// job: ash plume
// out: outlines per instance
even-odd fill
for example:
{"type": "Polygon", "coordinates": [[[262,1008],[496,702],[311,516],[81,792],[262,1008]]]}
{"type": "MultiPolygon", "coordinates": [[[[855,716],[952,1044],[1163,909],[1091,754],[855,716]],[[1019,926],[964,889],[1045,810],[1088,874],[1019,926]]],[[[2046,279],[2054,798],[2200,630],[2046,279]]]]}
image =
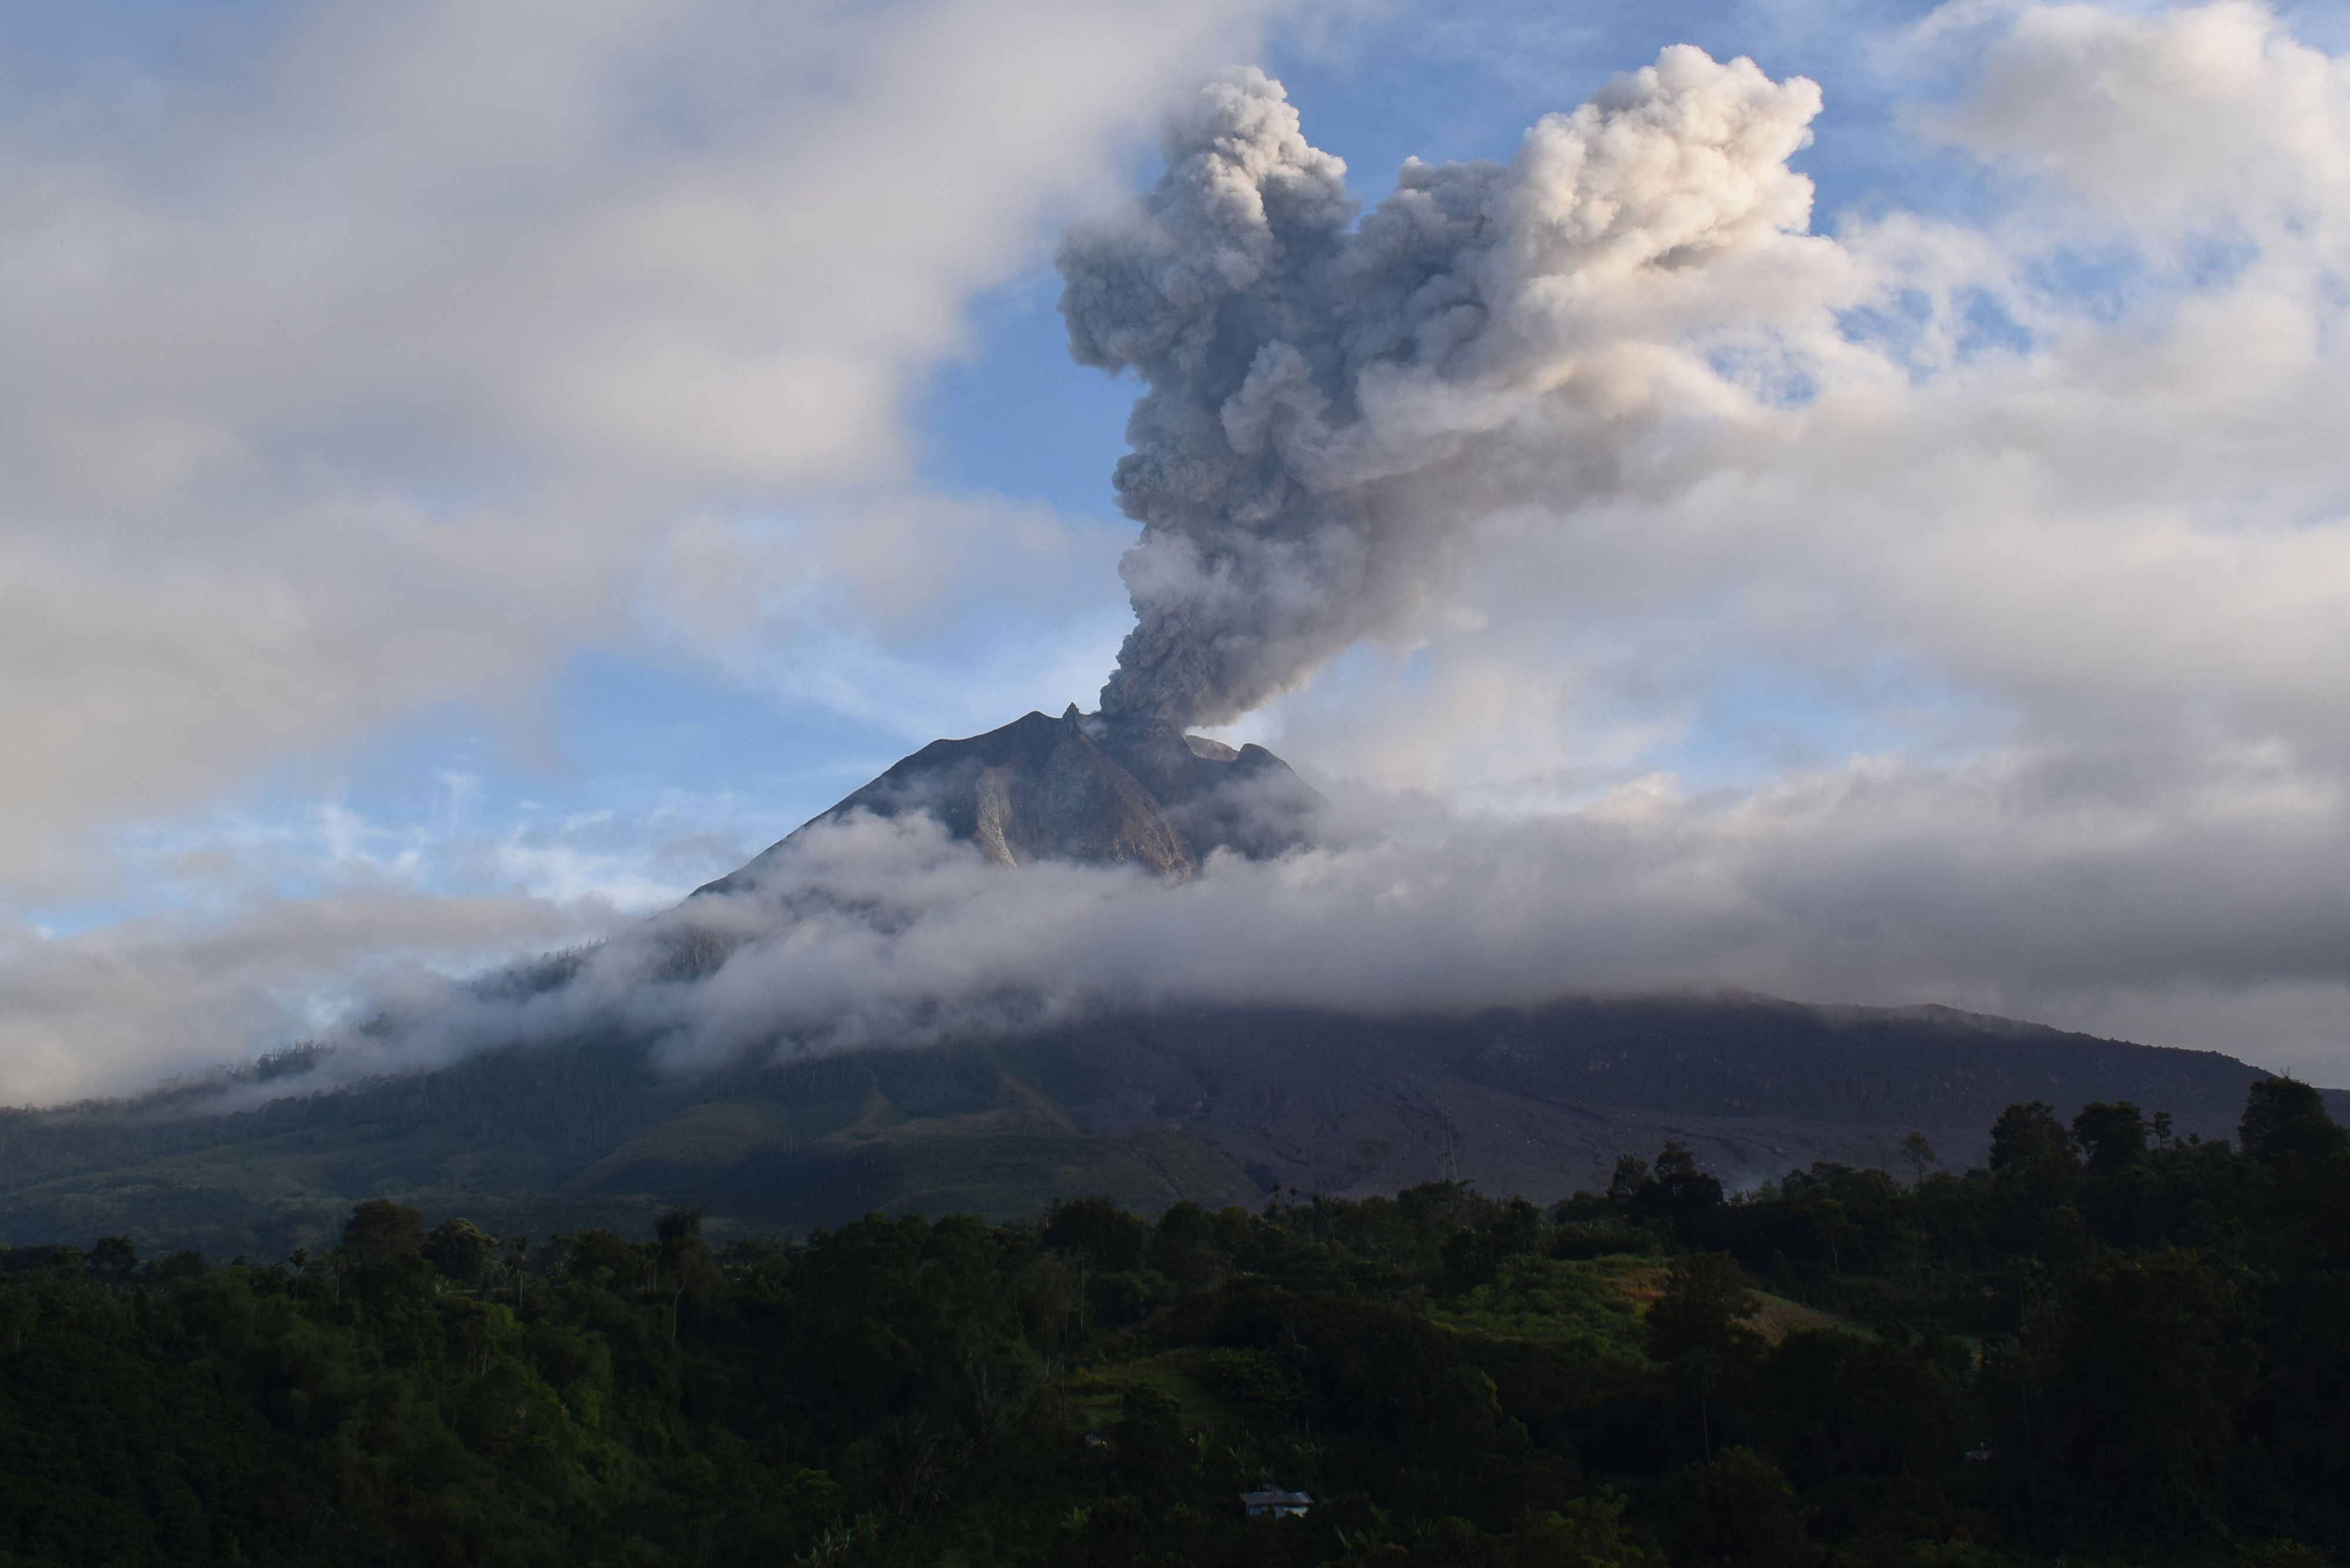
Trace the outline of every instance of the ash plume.
{"type": "Polygon", "coordinates": [[[1072,357],[1144,380],[1114,480],[1122,507],[1144,527],[1121,567],[1139,620],[1101,696],[1104,715],[1198,725],[1229,722],[1305,680],[1322,662],[1361,638],[1399,635],[1448,587],[1465,530],[1527,489],[1564,501],[1613,483],[1612,425],[1658,417],[1680,342],[1713,319],[1723,267],[1803,239],[1813,187],[1784,161],[1808,140],[1819,89],[1804,78],[1775,84],[1747,58],[1722,63],[1679,45],[1575,110],[1540,120],[1508,163],[1404,164],[1394,192],[1360,221],[1340,160],[1308,144],[1279,84],[1250,67],[1215,77],[1168,120],[1163,178],[1128,210],[1066,233],[1058,257],[1072,357]]]}

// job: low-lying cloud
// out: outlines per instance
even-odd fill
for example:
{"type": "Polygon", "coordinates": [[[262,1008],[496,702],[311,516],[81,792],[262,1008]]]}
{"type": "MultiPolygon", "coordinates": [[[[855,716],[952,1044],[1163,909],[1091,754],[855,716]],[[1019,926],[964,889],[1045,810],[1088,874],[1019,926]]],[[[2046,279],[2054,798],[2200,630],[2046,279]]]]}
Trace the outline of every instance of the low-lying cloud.
{"type": "Polygon", "coordinates": [[[1373,807],[1391,832],[1270,862],[1219,854],[1191,880],[1171,885],[1140,870],[1047,863],[1005,871],[920,817],[825,824],[803,832],[754,890],[689,901],[589,950],[560,986],[408,994],[392,1006],[400,1029],[347,1064],[366,1070],[494,1044],[559,1040],[585,1025],[623,1023],[658,1035],[671,1064],[688,1071],[757,1056],[968,1040],[1132,1009],[1215,1004],[1305,1005],[1369,1012],[1454,1012],[1543,1001],[1569,992],[1745,991],[1824,1002],[1899,1004],[1929,1000],[2097,1030],[2178,1009],[2222,1033],[2189,1042],[2307,1066],[2330,1042],[2305,1038],[2314,996],[2350,997],[2350,890],[2332,871],[2350,847],[2340,825],[2248,821],[2226,809],[2220,778],[2124,810],[2054,769],[2001,763],[1954,778],[1898,768],[1791,779],[1767,793],[1712,803],[1632,792],[1557,817],[1469,820],[1390,800],[1373,807]],[[2159,857],[2144,848],[2157,830],[2170,840],[2159,857]]]}

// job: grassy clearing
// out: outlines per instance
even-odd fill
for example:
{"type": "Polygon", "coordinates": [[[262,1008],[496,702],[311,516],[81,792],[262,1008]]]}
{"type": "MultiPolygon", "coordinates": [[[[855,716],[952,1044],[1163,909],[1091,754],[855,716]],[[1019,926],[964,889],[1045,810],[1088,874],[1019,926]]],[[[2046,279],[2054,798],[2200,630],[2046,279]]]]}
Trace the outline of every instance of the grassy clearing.
{"type": "MultiPolygon", "coordinates": [[[[1641,1326],[1648,1309],[1662,1293],[1669,1264],[1648,1256],[1610,1256],[1587,1261],[1525,1257],[1507,1259],[1494,1281],[1432,1311],[1433,1319],[1456,1329],[1544,1345],[1575,1348],[1596,1355],[1646,1360],[1641,1326]]],[[[1829,1328],[1865,1334],[1856,1324],[1804,1303],[1757,1291],[1758,1310],[1749,1324],[1773,1345],[1796,1330],[1829,1328]]]]}

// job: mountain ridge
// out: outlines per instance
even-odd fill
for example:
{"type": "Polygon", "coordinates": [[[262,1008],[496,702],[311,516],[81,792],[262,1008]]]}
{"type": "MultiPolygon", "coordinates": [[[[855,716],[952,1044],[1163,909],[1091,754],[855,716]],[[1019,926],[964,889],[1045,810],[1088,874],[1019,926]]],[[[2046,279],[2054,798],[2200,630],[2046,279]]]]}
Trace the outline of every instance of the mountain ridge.
{"type": "Polygon", "coordinates": [[[1123,1014],[972,1044],[743,1064],[693,1078],[662,1073],[652,1039],[616,1031],[484,1052],[434,1070],[309,1093],[299,1072],[266,1080],[287,1093],[224,1115],[192,1095],[163,1103],[0,1113],[0,1241],[15,1244],[130,1233],[140,1245],[266,1256],[329,1240],[350,1202],[382,1195],[510,1234],[598,1225],[635,1230],[674,1203],[705,1208],[716,1231],[804,1231],[876,1210],[1029,1218],[1057,1199],[1102,1194],[1149,1213],[1182,1200],[1258,1205],[1277,1190],[1360,1197],[1456,1175],[1489,1191],[1546,1200],[1605,1183],[1615,1158],[1679,1140],[1733,1187],[1821,1161],[1902,1170],[1900,1138],[1922,1130],[1951,1168],[1981,1159],[1991,1120],[2012,1100],[2043,1099],[2067,1118],[2091,1099],[2126,1099],[2172,1114],[2180,1136],[2232,1137],[2246,1089],[2266,1073],[2220,1053],[2137,1045],[1950,1011],[1814,1007],[1755,998],[1581,999],[1455,1016],[1375,1018],[1303,1008],[1199,1008],[1123,1014]]]}

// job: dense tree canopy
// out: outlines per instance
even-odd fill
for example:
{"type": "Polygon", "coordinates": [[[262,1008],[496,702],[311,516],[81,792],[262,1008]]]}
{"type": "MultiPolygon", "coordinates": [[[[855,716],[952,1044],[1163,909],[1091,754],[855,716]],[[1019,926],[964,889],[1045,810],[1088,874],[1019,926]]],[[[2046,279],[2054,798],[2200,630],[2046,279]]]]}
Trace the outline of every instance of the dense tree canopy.
{"type": "Polygon", "coordinates": [[[1378,1199],[1277,1204],[1261,1213],[1178,1205],[1152,1222],[1098,1199],[1063,1204],[1030,1226],[879,1215],[796,1241],[708,1235],[698,1212],[671,1210],[641,1241],[597,1230],[531,1243],[380,1199],[358,1206],[333,1252],[264,1263],[140,1257],[120,1236],[0,1254],[0,1563],[1369,1564],[1470,1568],[1974,1568],[2085,1554],[2115,1561],[2315,1564],[2350,1544],[2350,1143],[2305,1086],[2273,1079],[2253,1089],[2237,1146],[2180,1139],[2135,1105],[2014,1106],[1996,1125],[1988,1169],[1939,1173],[1920,1139],[1903,1178],[1824,1165],[1733,1197],[1674,1145],[1547,1212],[1443,1183],[1378,1199]],[[1304,1517],[1244,1517],[1237,1494],[1274,1487],[1311,1493],[1304,1517]]]}

